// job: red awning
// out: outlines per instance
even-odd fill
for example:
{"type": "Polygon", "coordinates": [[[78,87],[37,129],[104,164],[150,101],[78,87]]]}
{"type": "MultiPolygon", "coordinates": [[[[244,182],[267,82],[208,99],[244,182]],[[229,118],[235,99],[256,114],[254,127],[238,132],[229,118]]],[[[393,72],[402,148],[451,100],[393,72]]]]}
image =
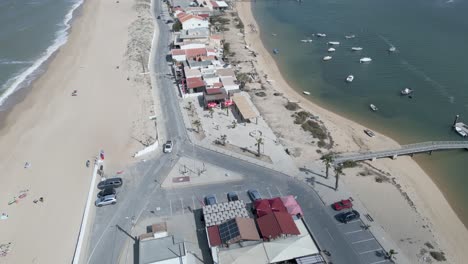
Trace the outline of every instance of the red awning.
{"type": "Polygon", "coordinates": [[[232,100],[229,99],[224,102],[224,106],[226,107],[230,106],[234,104],[232,100]]]}
{"type": "Polygon", "coordinates": [[[217,103],[213,102],[209,102],[207,105],[208,108],[212,108],[217,106],[217,103]]]}

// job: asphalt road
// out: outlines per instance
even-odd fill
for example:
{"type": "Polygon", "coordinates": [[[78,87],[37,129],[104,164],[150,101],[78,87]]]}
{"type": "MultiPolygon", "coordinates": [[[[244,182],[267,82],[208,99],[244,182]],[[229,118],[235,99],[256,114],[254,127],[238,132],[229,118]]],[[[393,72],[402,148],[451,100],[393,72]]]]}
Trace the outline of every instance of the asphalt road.
{"type": "MultiPolygon", "coordinates": [[[[118,190],[118,204],[98,209],[89,239],[89,245],[86,263],[112,264],[116,263],[128,237],[125,233],[118,230],[117,225],[131,232],[132,226],[140,220],[155,215],[168,215],[187,213],[186,207],[199,208],[204,195],[215,194],[219,202],[226,199],[226,192],[237,191],[242,199],[249,201],[245,193],[247,189],[257,188],[264,197],[270,197],[289,194],[296,196],[304,212],[306,221],[320,247],[331,252],[333,263],[385,263],[384,259],[372,250],[378,250],[379,246],[371,243],[373,236],[366,230],[358,232],[359,225],[355,226],[351,223],[347,225],[341,225],[334,219],[329,207],[324,206],[317,194],[307,185],[287,175],[248,162],[192,145],[188,138],[178,103],[179,99],[166,58],[169,51],[170,32],[169,27],[165,22],[170,17],[165,12],[158,21],[159,36],[154,68],[157,72],[157,85],[161,103],[162,117],[158,117],[158,128],[175,140],[173,153],[165,155],[159,154],[156,158],[138,164],[128,169],[123,176],[125,182],[123,187],[118,190]],[[162,190],[160,184],[170,171],[181,155],[194,158],[243,175],[246,179],[228,185],[224,184],[202,186],[177,190],[162,190]]],[[[155,1],[155,15],[161,14],[161,1],[155,1]]]]}

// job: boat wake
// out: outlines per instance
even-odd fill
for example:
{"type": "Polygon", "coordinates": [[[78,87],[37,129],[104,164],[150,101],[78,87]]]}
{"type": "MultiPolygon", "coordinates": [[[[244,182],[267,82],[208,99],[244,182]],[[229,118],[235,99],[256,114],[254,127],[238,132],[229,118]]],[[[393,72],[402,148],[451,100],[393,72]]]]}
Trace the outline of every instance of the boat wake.
{"type": "MultiPolygon", "coordinates": [[[[69,11],[65,16],[63,22],[63,26],[55,35],[56,37],[52,44],[47,49],[45,52],[43,52],[40,58],[33,62],[29,62],[30,66],[14,77],[9,79],[0,89],[2,93],[0,96],[0,106],[4,103],[6,99],[19,89],[26,86],[22,84],[27,84],[32,81],[30,77],[39,69],[41,65],[49,59],[61,46],[65,44],[68,38],[68,31],[71,27],[70,22],[73,17],[73,12],[80,6],[81,6],[84,0],[77,0],[73,5],[69,11]]],[[[0,64],[22,64],[22,61],[10,61],[0,60],[0,64]]]]}

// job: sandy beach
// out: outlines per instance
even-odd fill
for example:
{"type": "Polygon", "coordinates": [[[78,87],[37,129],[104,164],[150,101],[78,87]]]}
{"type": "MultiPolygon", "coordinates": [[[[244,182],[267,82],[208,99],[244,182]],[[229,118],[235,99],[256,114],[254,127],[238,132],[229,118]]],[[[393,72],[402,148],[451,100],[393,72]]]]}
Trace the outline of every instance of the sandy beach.
{"type": "MultiPolygon", "coordinates": [[[[0,263],[70,263],[74,252],[91,177],[92,169],[85,166],[87,159],[92,162],[101,149],[105,151],[105,171],[109,176],[123,168],[132,160],[132,155],[143,147],[140,142],[154,141],[155,133],[154,123],[148,121],[148,116],[152,115],[152,103],[148,81],[139,74],[143,71],[135,66],[142,63],[132,62],[131,26],[138,16],[134,0],[116,1],[85,1],[73,23],[68,42],[59,51],[49,64],[46,73],[35,81],[30,92],[7,114],[0,131],[0,168],[1,172],[0,199],[0,213],[8,214],[8,219],[0,220],[0,244],[10,244],[7,256],[0,258],[0,263]],[[77,89],[77,96],[70,95],[77,89]],[[18,201],[9,205],[16,197],[18,201]],[[41,197],[43,201],[33,202],[41,197]]],[[[139,1],[143,5],[149,5],[149,1],[139,1]]]]}
{"type": "MultiPolygon", "coordinates": [[[[444,252],[449,263],[465,263],[464,256],[468,246],[464,241],[468,241],[468,231],[452,209],[445,198],[431,179],[418,164],[409,157],[400,157],[396,160],[385,159],[367,163],[359,167],[346,170],[342,180],[364,204],[376,220],[397,244],[408,259],[415,263],[428,263],[427,253],[432,250],[444,252]],[[364,177],[362,171],[366,171],[374,177],[364,177]],[[384,177],[384,181],[379,183],[373,178],[384,177]]],[[[294,153],[296,164],[301,167],[310,164],[310,160],[318,160],[326,151],[317,147],[316,140],[309,134],[293,123],[292,112],[282,107],[289,101],[298,102],[301,108],[320,118],[335,143],[330,151],[339,152],[349,152],[398,148],[399,143],[383,135],[377,133],[376,138],[371,139],[363,133],[364,127],[333,113],[307,100],[286,82],[271,55],[265,48],[260,39],[259,28],[252,14],[250,2],[237,2],[236,8],[245,27],[245,42],[237,45],[246,45],[258,55],[253,60],[251,56],[236,59],[252,62],[258,74],[263,80],[266,97],[253,97],[255,103],[262,115],[278,136],[283,144],[294,153]],[[278,92],[283,96],[273,96],[278,92]]],[[[240,50],[232,50],[238,55],[240,50]]]]}

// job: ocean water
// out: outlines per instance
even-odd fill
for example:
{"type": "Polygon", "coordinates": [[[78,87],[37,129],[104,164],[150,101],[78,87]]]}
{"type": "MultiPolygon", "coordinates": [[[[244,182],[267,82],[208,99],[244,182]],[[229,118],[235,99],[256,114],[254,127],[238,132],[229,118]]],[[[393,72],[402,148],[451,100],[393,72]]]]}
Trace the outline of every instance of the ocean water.
{"type": "MultiPolygon", "coordinates": [[[[324,107],[392,137],[403,144],[437,140],[464,140],[451,130],[451,125],[457,113],[468,123],[468,53],[466,49],[468,42],[468,0],[409,0],[356,0],[352,1],[330,0],[305,0],[301,3],[287,0],[253,1],[252,8],[261,30],[262,39],[268,50],[279,49],[279,54],[274,56],[287,80],[298,91],[308,90],[311,94],[309,99],[324,107]],[[408,86],[414,90],[413,98],[401,97],[398,92],[408,86]],[[340,41],[335,53],[328,54],[328,41],[340,41]],[[369,64],[360,64],[359,59],[366,56],[374,60],[369,64]],[[351,84],[346,84],[345,79],[350,73],[356,77],[351,84]],[[369,106],[372,102],[379,108],[379,112],[371,112],[369,106]],[[361,52],[353,52],[349,49],[354,46],[364,47],[361,52]],[[325,38],[312,37],[312,33],[327,33],[325,38]],[[313,38],[313,43],[301,43],[300,39],[313,38]],[[398,49],[395,53],[389,53],[388,49],[393,45],[398,49]],[[321,61],[327,54],[334,58],[327,62],[321,61]],[[346,39],[345,35],[356,35],[355,39],[346,39]]],[[[435,152],[431,156],[424,154],[416,155],[415,159],[434,180],[464,223],[468,225],[468,208],[464,204],[468,199],[466,189],[468,185],[468,151],[435,152]]]]}
{"type": "Polygon", "coordinates": [[[0,110],[3,110],[2,105],[12,93],[20,89],[29,85],[31,81],[43,71],[41,67],[56,50],[66,42],[68,31],[72,17],[73,11],[80,6],[83,0],[0,0],[0,110]]]}

